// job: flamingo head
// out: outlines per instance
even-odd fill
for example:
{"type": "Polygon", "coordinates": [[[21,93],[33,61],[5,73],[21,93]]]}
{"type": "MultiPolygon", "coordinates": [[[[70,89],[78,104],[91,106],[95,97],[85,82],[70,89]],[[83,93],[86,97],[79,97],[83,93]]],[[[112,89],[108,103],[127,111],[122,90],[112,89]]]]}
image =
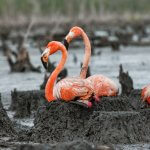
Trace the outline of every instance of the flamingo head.
{"type": "Polygon", "coordinates": [[[56,51],[60,49],[60,47],[64,44],[60,44],[62,43],[55,41],[51,41],[53,42],[49,42],[47,46],[46,47],[46,48],[42,54],[41,56],[41,60],[44,67],[46,70],[48,67],[48,59],[49,55],[51,55],[56,52],[56,51]]]}
{"type": "Polygon", "coordinates": [[[69,44],[74,38],[81,36],[82,33],[82,29],[80,27],[74,26],[76,27],[72,27],[67,35],[64,40],[64,44],[68,50],[69,44]]]}

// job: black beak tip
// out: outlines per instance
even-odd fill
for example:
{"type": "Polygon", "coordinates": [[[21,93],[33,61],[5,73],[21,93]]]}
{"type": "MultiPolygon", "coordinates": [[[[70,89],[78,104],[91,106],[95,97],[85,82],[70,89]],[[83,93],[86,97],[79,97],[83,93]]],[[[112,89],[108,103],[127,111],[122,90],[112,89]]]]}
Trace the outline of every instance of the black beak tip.
{"type": "Polygon", "coordinates": [[[42,57],[41,56],[41,61],[43,65],[46,70],[48,69],[48,67],[47,63],[43,61],[42,57]]]}
{"type": "Polygon", "coordinates": [[[69,44],[65,38],[63,42],[64,42],[64,45],[68,51],[69,45],[69,44]]]}

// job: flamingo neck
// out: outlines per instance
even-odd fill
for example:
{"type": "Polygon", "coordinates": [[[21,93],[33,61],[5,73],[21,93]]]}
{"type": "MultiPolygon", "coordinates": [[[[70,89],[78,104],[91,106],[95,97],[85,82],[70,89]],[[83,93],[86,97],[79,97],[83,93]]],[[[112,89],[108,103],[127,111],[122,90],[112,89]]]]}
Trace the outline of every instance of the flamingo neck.
{"type": "Polygon", "coordinates": [[[91,54],[91,46],[90,41],[88,37],[84,31],[82,29],[81,31],[81,35],[83,39],[85,46],[85,53],[83,61],[83,63],[80,73],[80,77],[84,79],[86,78],[87,71],[88,69],[88,65],[90,60],[91,54]]]}
{"type": "Polygon", "coordinates": [[[60,49],[62,53],[62,55],[61,59],[59,63],[55,69],[52,73],[48,80],[46,84],[45,91],[45,95],[46,99],[50,102],[51,101],[56,100],[56,99],[53,94],[53,91],[56,80],[59,74],[62,70],[64,66],[68,55],[66,50],[64,49],[66,48],[61,47],[60,49]]]}

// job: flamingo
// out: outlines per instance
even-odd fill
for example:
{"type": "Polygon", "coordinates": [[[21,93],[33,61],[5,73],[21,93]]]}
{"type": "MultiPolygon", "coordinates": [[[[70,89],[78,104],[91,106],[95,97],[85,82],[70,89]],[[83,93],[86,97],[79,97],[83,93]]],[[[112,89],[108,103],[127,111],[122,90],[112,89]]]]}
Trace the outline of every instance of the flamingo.
{"type": "Polygon", "coordinates": [[[142,89],[141,96],[143,100],[143,101],[147,101],[148,104],[150,104],[150,84],[148,85],[142,89]]]}
{"type": "Polygon", "coordinates": [[[58,99],[63,99],[63,100],[68,102],[74,100],[78,98],[80,98],[80,100],[77,100],[78,102],[86,104],[89,107],[93,106],[91,105],[93,104],[89,101],[92,96],[93,92],[92,88],[89,81],[86,81],[86,79],[82,79],[78,77],[68,77],[61,80],[56,84],[56,80],[59,74],[63,68],[66,62],[68,54],[66,49],[64,45],[62,43],[55,41],[51,41],[53,42],[49,42],[46,48],[42,54],[41,56],[41,60],[45,68],[47,68],[48,57],[53,54],[59,50],[63,53],[62,54],[61,60],[55,69],[52,73],[48,80],[46,84],[45,91],[45,95],[46,99],[50,102],[55,100],[58,99]]]}
{"type": "MultiPolygon", "coordinates": [[[[103,75],[97,74],[99,75],[93,75],[87,78],[86,80],[91,82],[94,93],[94,97],[95,101],[100,101],[100,97],[105,96],[116,96],[118,93],[118,88],[114,81],[103,75]]],[[[74,39],[80,36],[83,38],[85,46],[85,53],[84,57],[83,64],[80,74],[80,78],[85,79],[86,77],[87,70],[91,55],[91,45],[88,37],[82,28],[76,26],[72,28],[71,28],[68,34],[67,35],[64,40],[64,44],[68,50],[69,44],[73,39],[74,39]]]]}

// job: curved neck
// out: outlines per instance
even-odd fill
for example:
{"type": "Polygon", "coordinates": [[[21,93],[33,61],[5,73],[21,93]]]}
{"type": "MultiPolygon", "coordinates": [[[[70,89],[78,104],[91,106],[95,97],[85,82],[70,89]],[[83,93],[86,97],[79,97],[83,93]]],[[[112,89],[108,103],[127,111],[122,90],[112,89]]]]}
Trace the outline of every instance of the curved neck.
{"type": "Polygon", "coordinates": [[[84,79],[86,78],[87,71],[88,69],[88,65],[90,60],[91,54],[91,46],[90,41],[88,37],[84,31],[82,29],[81,33],[83,33],[81,35],[84,41],[85,47],[85,53],[83,61],[83,63],[80,73],[80,77],[84,79]]]}
{"type": "Polygon", "coordinates": [[[56,80],[59,74],[62,70],[64,66],[67,59],[68,54],[67,53],[66,49],[62,47],[60,47],[61,53],[62,51],[62,56],[60,61],[58,65],[54,71],[53,71],[46,84],[45,91],[45,95],[46,99],[50,102],[51,101],[56,100],[56,99],[53,94],[53,91],[56,80]]]}

